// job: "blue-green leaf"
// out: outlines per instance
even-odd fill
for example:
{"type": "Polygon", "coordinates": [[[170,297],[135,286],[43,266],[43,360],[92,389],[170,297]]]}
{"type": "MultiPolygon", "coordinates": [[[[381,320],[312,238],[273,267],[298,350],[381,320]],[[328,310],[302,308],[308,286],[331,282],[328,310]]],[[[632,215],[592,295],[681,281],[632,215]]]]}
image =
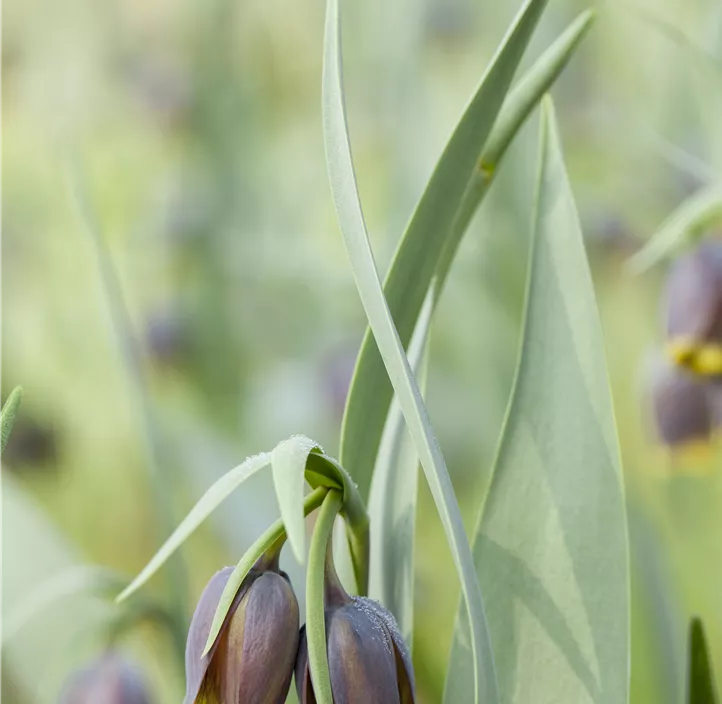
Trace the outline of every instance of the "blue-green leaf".
{"type": "Polygon", "coordinates": [[[245,462],[226,473],[210,487],[141,572],[123,592],[117,597],[116,601],[124,600],[146,583],[168,559],[216,508],[248,478],[271,463],[271,453],[262,453],[248,458],[245,462]]]}
{"type": "MultiPolygon", "coordinates": [[[[461,239],[490,185],[509,144],[540,99],[559,75],[591,24],[594,13],[584,12],[540,58],[505,99],[513,75],[546,2],[526,2],[489,67],[446,147],[398,246],[385,280],[384,291],[403,346],[408,346],[431,281],[436,278],[436,299],[440,293],[461,239]]],[[[376,456],[392,396],[392,390],[371,331],[366,329],[346,404],[341,438],[340,461],[351,470],[363,497],[367,497],[376,456]]]]}
{"type": "Polygon", "coordinates": [[[483,603],[468,541],[451,483],[440,448],[434,436],[424,403],[404,351],[385,299],[368,238],[358,194],[346,124],[341,71],[341,53],[338,4],[336,0],[329,0],[327,7],[323,78],[323,115],[327,165],[335,205],[360,297],[418,453],[443,524],[460,579],[470,624],[472,649],[474,656],[474,685],[465,701],[492,704],[498,702],[497,684],[483,603]]]}
{"type": "Polygon", "coordinates": [[[298,434],[280,443],[272,451],[271,462],[274,485],[282,519],[284,523],[288,539],[296,559],[301,565],[305,560],[305,524],[303,510],[303,502],[305,482],[304,474],[308,457],[312,450],[323,451],[314,441],[298,434]]]}
{"type": "Polygon", "coordinates": [[[703,626],[700,618],[692,618],[689,628],[687,691],[687,704],[718,704],[719,700],[715,683],[703,626]]]}
{"type": "Polygon", "coordinates": [[[635,273],[641,273],[658,263],[676,254],[686,246],[693,244],[713,221],[722,221],[722,183],[717,182],[701,189],[681,204],[666,220],[640,251],[630,258],[627,266],[635,273]]]}
{"type": "Polygon", "coordinates": [[[0,453],[4,452],[6,446],[9,439],[22,398],[22,391],[21,387],[15,387],[4,404],[0,413],[0,453]]]}
{"type": "MultiPolygon", "coordinates": [[[[534,702],[592,702],[596,704],[622,704],[627,701],[629,680],[629,601],[628,546],[619,451],[604,356],[601,328],[577,213],[564,165],[551,101],[545,101],[542,117],[540,161],[522,347],[519,365],[489,490],[476,531],[474,546],[475,565],[486,597],[502,700],[511,704],[534,702]]],[[[459,613],[447,681],[445,702],[460,702],[471,677],[469,649],[459,613]]]]}
{"type": "MultiPolygon", "coordinates": [[[[394,399],[390,408],[380,447],[372,482],[368,509],[371,528],[371,550],[369,596],[380,602],[393,613],[405,642],[411,647],[413,638],[414,574],[414,544],[419,462],[419,458],[407,429],[398,400],[394,399]]],[[[409,362],[423,392],[425,386],[428,357],[428,337],[432,308],[432,299],[428,296],[409,349],[409,362]]]]}

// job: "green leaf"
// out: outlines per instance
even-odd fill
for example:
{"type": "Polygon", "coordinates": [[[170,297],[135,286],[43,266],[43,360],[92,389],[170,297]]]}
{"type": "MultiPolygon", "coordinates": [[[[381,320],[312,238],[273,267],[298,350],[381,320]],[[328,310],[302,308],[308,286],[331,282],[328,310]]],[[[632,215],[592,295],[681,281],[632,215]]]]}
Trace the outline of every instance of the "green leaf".
{"type": "MultiPolygon", "coordinates": [[[[486,73],[446,147],[398,246],[385,281],[384,292],[401,340],[405,348],[409,343],[432,279],[436,278],[436,300],[440,294],[462,236],[488,189],[511,140],[564,67],[593,20],[593,13],[584,12],[540,58],[505,100],[505,95],[519,61],[545,3],[531,1],[526,4],[486,73]]],[[[340,458],[343,465],[350,468],[364,498],[368,493],[375,459],[392,396],[392,390],[371,331],[366,329],[346,404],[342,432],[340,458]]]]}
{"type": "Polygon", "coordinates": [[[722,221],[722,183],[717,182],[701,189],[681,204],[665,221],[660,228],[650,239],[641,250],[629,259],[628,266],[633,273],[641,273],[662,261],[677,254],[684,247],[695,243],[711,223],[717,220],[722,221]]]}
{"type": "Polygon", "coordinates": [[[18,386],[14,388],[2,408],[0,415],[0,453],[4,453],[5,448],[9,439],[22,398],[22,388],[18,386]]]}
{"type": "Polygon", "coordinates": [[[357,190],[346,123],[341,71],[341,54],[338,5],[336,0],[328,0],[324,48],[323,99],[324,137],[331,190],[360,297],[418,453],[443,524],[460,579],[470,623],[472,650],[474,654],[474,693],[463,701],[498,703],[497,683],[481,593],[474,568],[473,560],[456,499],[440,448],[434,436],[424,403],[410,367],[386,302],[369,243],[357,190]]]}
{"type": "MultiPolygon", "coordinates": [[[[620,458],[604,355],[601,328],[575,204],[566,174],[551,101],[546,98],[542,112],[540,160],[521,356],[490,486],[475,534],[474,553],[476,567],[487,601],[503,702],[586,702],[620,704],[627,701],[629,676],[629,600],[628,547],[620,458]]],[[[459,613],[445,691],[446,702],[460,702],[471,678],[469,649],[459,613]]]]}
{"type": "Polygon", "coordinates": [[[689,630],[688,673],[686,704],[715,704],[719,702],[703,626],[700,618],[693,618],[690,623],[689,630]]]}
{"type": "Polygon", "coordinates": [[[368,578],[368,517],[356,487],[348,473],[337,461],[326,455],[316,442],[298,434],[281,443],[273,450],[271,461],[275,488],[282,517],[288,538],[296,558],[300,563],[304,563],[305,535],[305,526],[303,510],[304,486],[307,479],[312,487],[323,486],[342,489],[343,501],[342,513],[348,524],[348,539],[357,590],[362,594],[366,594],[368,578]]]}
{"type": "Polygon", "coordinates": [[[272,451],[271,462],[274,485],[282,519],[284,523],[288,539],[295,557],[300,564],[305,563],[305,525],[303,511],[303,502],[305,482],[304,474],[308,457],[313,449],[323,452],[314,441],[298,434],[280,443],[272,451]]]}
{"type": "Polygon", "coordinates": [[[271,453],[262,453],[251,457],[240,465],[225,474],[210,487],[141,572],[121,594],[115,600],[119,602],[124,600],[146,583],[168,559],[219,505],[248,478],[271,463],[271,453]]]}
{"type": "MultiPolygon", "coordinates": [[[[394,399],[390,408],[373,476],[368,509],[371,527],[371,552],[369,596],[383,604],[394,615],[404,640],[410,647],[413,641],[414,573],[414,543],[418,481],[419,459],[408,432],[398,400],[394,399]]],[[[409,349],[409,362],[424,392],[428,360],[428,339],[433,300],[428,296],[409,349]]]]}
{"type": "Polygon", "coordinates": [[[461,204],[458,209],[435,273],[437,285],[436,298],[440,294],[462,237],[488,190],[508,147],[519,130],[543,96],[551,87],[590,28],[595,18],[595,13],[589,10],[580,14],[534,64],[513,89],[505,100],[498,118],[485,146],[479,162],[479,168],[474,171],[461,204]]]}

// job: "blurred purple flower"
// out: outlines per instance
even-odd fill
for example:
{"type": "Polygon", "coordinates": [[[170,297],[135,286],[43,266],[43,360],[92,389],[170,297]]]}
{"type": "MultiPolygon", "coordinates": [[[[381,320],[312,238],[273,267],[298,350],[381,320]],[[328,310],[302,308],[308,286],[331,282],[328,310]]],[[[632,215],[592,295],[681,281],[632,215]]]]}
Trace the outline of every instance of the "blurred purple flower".
{"type": "Polygon", "coordinates": [[[674,363],[703,376],[722,376],[722,241],[706,241],[690,253],[677,259],[669,274],[666,291],[666,323],[669,353],[674,363]]]}
{"type": "Polygon", "coordinates": [[[142,675],[136,668],[116,652],[108,652],[96,661],[72,675],[65,685],[59,699],[59,704],[140,704],[149,704],[150,700],[142,675]]]}

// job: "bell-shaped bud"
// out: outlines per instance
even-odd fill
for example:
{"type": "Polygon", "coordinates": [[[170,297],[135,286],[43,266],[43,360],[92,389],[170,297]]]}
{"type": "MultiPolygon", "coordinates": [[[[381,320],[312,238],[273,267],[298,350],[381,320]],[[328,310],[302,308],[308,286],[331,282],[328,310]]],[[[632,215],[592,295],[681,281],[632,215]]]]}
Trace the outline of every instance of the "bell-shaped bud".
{"type": "MultiPolygon", "coordinates": [[[[409,652],[402,638],[393,615],[376,602],[368,598],[348,596],[341,586],[329,557],[327,557],[325,611],[325,625],[330,679],[334,704],[411,704],[415,701],[413,669],[409,652]]],[[[316,703],[309,665],[305,626],[302,632],[295,672],[297,693],[302,704],[316,703]]]]}
{"type": "Polygon", "coordinates": [[[215,643],[208,655],[202,657],[215,612],[224,588],[233,570],[230,566],[212,577],[200,598],[190,627],[186,649],[186,693],[184,704],[199,702],[211,704],[283,704],[289,691],[299,640],[299,610],[297,600],[286,574],[278,571],[277,555],[270,563],[263,557],[242,583],[215,643]]]}
{"type": "Polygon", "coordinates": [[[710,376],[722,376],[722,241],[707,241],[698,246],[693,252],[679,258],[674,264],[668,276],[666,298],[666,317],[669,354],[674,362],[701,375],[710,376]]]}
{"type": "Polygon", "coordinates": [[[60,704],[116,704],[149,704],[150,700],[143,677],[135,667],[117,653],[108,652],[93,663],[73,674],[66,683],[59,699],[60,704]]]}
{"type": "Polygon", "coordinates": [[[652,387],[652,411],[658,437],[663,444],[672,447],[679,447],[696,443],[706,443],[710,440],[716,419],[712,396],[713,390],[709,381],[703,379],[684,369],[666,364],[658,364],[651,379],[652,387]]]}

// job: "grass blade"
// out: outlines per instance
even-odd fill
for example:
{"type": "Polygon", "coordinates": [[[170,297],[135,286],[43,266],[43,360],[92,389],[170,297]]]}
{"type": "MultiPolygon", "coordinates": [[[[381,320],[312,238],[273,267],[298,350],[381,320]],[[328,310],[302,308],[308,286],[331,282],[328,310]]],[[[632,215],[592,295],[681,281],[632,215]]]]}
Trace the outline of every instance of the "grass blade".
{"type": "MultiPolygon", "coordinates": [[[[619,451],[604,357],[601,328],[576,210],[564,166],[551,101],[546,101],[542,118],[540,167],[521,356],[490,487],[477,528],[474,546],[475,565],[489,606],[490,623],[502,700],[514,704],[532,701],[620,703],[627,702],[629,678],[629,602],[628,547],[619,451]]],[[[459,613],[444,701],[462,702],[465,683],[470,680],[470,656],[459,613]]]]}
{"type": "Polygon", "coordinates": [[[497,704],[498,694],[493,659],[482,598],[468,541],[446,466],[438,444],[433,434],[425,407],[388,308],[370,247],[357,190],[347,130],[342,85],[338,2],[328,0],[324,49],[323,88],[323,120],[328,172],[335,205],[360,297],[424,469],[445,530],[460,579],[470,623],[472,650],[474,654],[474,686],[465,701],[497,704]]]}
{"type": "MultiPolygon", "coordinates": [[[[415,527],[418,481],[419,458],[408,432],[398,400],[394,399],[390,408],[373,476],[368,509],[371,528],[371,552],[369,596],[380,602],[393,613],[405,642],[410,646],[413,639],[414,564],[415,527]]],[[[409,362],[423,394],[425,384],[428,359],[428,338],[433,300],[428,296],[409,349],[409,362]]]]}
{"type": "Polygon", "coordinates": [[[145,584],[185,541],[216,508],[248,478],[271,463],[271,453],[262,453],[249,458],[240,465],[226,473],[210,487],[137,577],[130,584],[115,600],[119,602],[127,598],[145,584]]]}
{"type": "Polygon", "coordinates": [[[718,704],[719,701],[715,684],[703,626],[700,618],[693,618],[690,623],[689,632],[688,672],[687,693],[686,704],[718,704]]]}
{"type": "Polygon", "coordinates": [[[22,388],[18,386],[14,388],[2,408],[0,415],[0,453],[3,453],[9,439],[22,398],[22,388]]]}
{"type": "Polygon", "coordinates": [[[304,475],[309,454],[313,449],[322,450],[314,441],[301,435],[290,438],[278,444],[272,453],[271,461],[274,485],[282,519],[284,523],[289,543],[296,559],[302,565],[305,561],[305,525],[303,511],[303,504],[305,481],[304,475]]]}
{"type": "Polygon", "coordinates": [[[641,273],[669,257],[674,256],[685,246],[694,243],[710,223],[717,220],[722,221],[722,183],[717,182],[700,190],[682,203],[667,219],[641,250],[629,259],[627,265],[633,273],[641,273]]]}
{"type": "MultiPolygon", "coordinates": [[[[408,346],[431,281],[436,278],[437,299],[463,234],[487,191],[504,153],[517,131],[562,70],[590,26],[594,16],[591,12],[584,12],[538,60],[501,105],[515,69],[544,6],[543,2],[527,2],[488,70],[445,149],[396,251],[384,285],[384,292],[404,348],[408,346]]],[[[371,331],[366,329],[346,404],[342,432],[340,458],[343,465],[351,468],[363,497],[368,493],[375,459],[392,396],[392,390],[371,331]]]]}

